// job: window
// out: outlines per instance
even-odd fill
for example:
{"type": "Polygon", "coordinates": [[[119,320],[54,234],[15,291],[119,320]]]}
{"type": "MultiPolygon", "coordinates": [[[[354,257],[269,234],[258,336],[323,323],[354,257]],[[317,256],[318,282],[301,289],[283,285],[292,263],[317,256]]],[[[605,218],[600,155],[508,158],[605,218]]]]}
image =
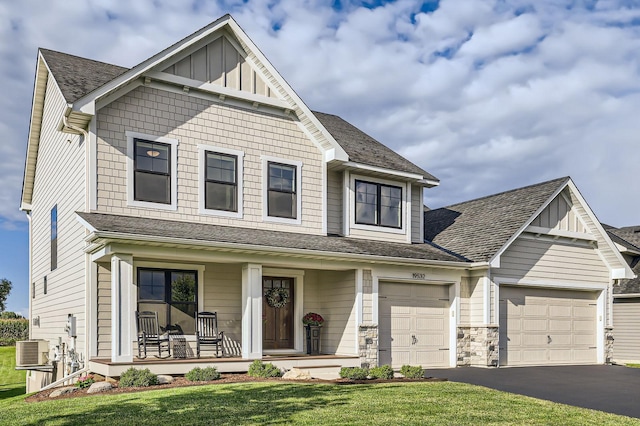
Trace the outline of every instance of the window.
{"type": "Polygon", "coordinates": [[[356,198],[355,201],[355,223],[360,224],[396,228],[402,228],[402,188],[378,183],[374,183],[356,180],[355,185],[356,198]]]}
{"type": "Polygon", "coordinates": [[[143,268],[139,268],[137,280],[139,289],[138,294],[138,311],[153,311],[158,312],[159,324],[164,327],[170,326],[186,334],[195,334],[195,314],[197,307],[197,271],[171,270],[143,268]]]}
{"type": "Polygon", "coordinates": [[[171,167],[170,163],[171,153],[171,146],[168,144],[138,139],[134,139],[134,199],[137,201],[143,201],[167,204],[171,204],[171,167]]]}
{"type": "Polygon", "coordinates": [[[296,173],[296,166],[271,162],[268,162],[268,185],[267,206],[268,216],[285,218],[296,219],[297,215],[296,173]]]}
{"type": "Polygon", "coordinates": [[[162,137],[127,131],[126,135],[127,139],[127,206],[166,210],[177,210],[177,156],[178,140],[166,137],[162,137]]]}
{"type": "Polygon", "coordinates": [[[237,157],[233,155],[205,151],[205,208],[208,209],[238,212],[237,197],[238,188],[237,185],[237,157]]]}
{"type": "Polygon", "coordinates": [[[58,247],[57,243],[58,239],[57,213],[57,204],[51,210],[50,214],[51,216],[51,239],[50,243],[51,257],[51,271],[55,270],[57,267],[57,261],[58,247]]]}

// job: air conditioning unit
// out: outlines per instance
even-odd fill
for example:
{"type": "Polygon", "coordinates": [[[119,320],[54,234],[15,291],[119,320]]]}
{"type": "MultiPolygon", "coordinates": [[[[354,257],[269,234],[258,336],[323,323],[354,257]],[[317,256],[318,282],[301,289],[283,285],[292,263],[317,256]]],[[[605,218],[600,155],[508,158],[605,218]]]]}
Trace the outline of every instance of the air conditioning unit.
{"type": "Polygon", "coordinates": [[[49,351],[49,342],[45,340],[29,340],[25,341],[20,341],[16,342],[16,366],[19,367],[38,366],[47,364],[49,351]]]}

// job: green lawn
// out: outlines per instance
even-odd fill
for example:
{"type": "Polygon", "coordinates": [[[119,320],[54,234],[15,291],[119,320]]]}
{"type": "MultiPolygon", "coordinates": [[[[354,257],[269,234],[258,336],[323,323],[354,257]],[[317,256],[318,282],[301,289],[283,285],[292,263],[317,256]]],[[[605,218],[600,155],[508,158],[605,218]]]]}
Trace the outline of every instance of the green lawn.
{"type": "Polygon", "coordinates": [[[275,382],[259,382],[177,388],[136,393],[95,396],[30,403],[24,402],[24,396],[0,400],[0,425],[20,424],[24,425],[147,424],[307,424],[312,425],[357,424],[376,425],[399,424],[440,424],[473,425],[484,424],[638,425],[640,421],[610,414],[567,406],[465,384],[444,382],[364,385],[306,384],[275,382]]]}
{"type": "Polygon", "coordinates": [[[21,395],[25,393],[25,380],[26,372],[15,370],[15,346],[0,346],[0,400],[18,395],[21,395]]]}

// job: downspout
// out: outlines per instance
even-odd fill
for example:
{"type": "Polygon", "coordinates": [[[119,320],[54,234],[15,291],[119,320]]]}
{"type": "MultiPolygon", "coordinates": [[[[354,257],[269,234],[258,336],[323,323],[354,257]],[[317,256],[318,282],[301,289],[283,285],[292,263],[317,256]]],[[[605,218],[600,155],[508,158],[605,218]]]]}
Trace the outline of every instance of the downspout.
{"type": "Polygon", "coordinates": [[[68,117],[67,115],[63,115],[62,119],[64,126],[81,133],[83,135],[84,141],[88,141],[89,138],[88,133],[85,129],[75,126],[68,122],[68,117]]]}

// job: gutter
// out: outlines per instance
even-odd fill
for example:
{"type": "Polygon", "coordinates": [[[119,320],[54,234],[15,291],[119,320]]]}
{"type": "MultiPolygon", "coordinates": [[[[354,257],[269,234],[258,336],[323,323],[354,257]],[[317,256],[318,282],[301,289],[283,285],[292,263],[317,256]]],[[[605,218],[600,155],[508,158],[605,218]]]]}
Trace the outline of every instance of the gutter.
{"type": "Polygon", "coordinates": [[[81,133],[83,136],[85,141],[89,140],[88,132],[84,129],[76,126],[68,122],[68,117],[72,111],[71,104],[68,104],[62,119],[64,126],[81,133]]]}
{"type": "Polygon", "coordinates": [[[248,244],[202,241],[180,238],[118,233],[109,231],[94,231],[84,239],[89,245],[84,251],[88,253],[96,251],[98,247],[96,240],[101,239],[107,240],[102,245],[119,240],[130,241],[141,241],[153,243],[174,244],[239,251],[246,253],[251,251],[262,254],[271,253],[303,256],[308,257],[329,257],[344,261],[379,263],[398,265],[417,266],[434,266],[451,269],[464,269],[468,270],[485,269],[489,267],[489,262],[464,262],[418,259],[372,255],[332,252],[304,249],[296,249],[284,247],[271,247],[248,244]]]}

